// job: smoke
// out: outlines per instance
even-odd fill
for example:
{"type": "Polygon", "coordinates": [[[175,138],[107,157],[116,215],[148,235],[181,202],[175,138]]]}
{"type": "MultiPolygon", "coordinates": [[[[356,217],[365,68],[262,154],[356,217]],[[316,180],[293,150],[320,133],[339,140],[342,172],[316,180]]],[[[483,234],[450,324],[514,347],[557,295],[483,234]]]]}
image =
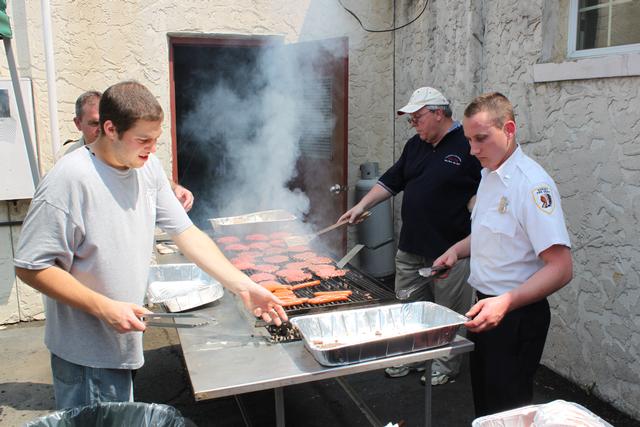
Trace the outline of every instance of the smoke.
{"type": "MultiPolygon", "coordinates": [[[[228,68],[217,71],[215,82],[204,90],[190,91],[198,96],[191,102],[192,108],[184,115],[180,128],[181,138],[189,141],[191,156],[199,159],[200,165],[208,165],[200,171],[201,179],[207,182],[195,202],[209,218],[236,215],[268,209],[284,209],[301,218],[310,211],[309,197],[294,186],[298,179],[296,166],[303,151],[306,156],[322,155],[323,141],[332,134],[335,120],[325,103],[331,88],[317,66],[317,58],[333,54],[324,47],[312,50],[283,45],[254,49],[255,55],[239,62],[237,57],[228,58],[228,68]]],[[[181,168],[189,170],[190,164],[181,164],[181,168]]]]}

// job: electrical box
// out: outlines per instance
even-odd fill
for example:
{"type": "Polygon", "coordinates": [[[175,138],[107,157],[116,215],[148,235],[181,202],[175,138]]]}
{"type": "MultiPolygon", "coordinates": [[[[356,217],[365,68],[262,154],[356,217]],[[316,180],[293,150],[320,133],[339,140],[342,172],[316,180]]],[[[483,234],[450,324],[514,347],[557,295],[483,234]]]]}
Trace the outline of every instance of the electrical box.
{"type": "MultiPolygon", "coordinates": [[[[32,198],[35,190],[20,120],[14,91],[11,79],[0,79],[0,200],[7,200],[28,199],[32,198]]],[[[34,113],[31,83],[30,79],[20,78],[20,85],[32,140],[34,144],[34,151],[36,154],[34,127],[34,113]]]]}

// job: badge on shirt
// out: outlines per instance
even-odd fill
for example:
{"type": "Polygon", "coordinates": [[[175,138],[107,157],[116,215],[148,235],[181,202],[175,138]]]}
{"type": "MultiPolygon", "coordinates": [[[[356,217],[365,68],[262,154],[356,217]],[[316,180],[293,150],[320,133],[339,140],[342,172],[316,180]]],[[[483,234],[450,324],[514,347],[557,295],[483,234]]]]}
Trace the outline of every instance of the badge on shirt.
{"type": "Polygon", "coordinates": [[[550,214],[553,212],[555,205],[555,200],[553,200],[551,188],[545,184],[541,184],[533,189],[532,194],[537,207],[545,213],[550,214]]]}
{"type": "Polygon", "coordinates": [[[504,196],[503,195],[500,199],[498,207],[498,212],[502,213],[506,213],[508,209],[509,203],[508,199],[504,196]]]}
{"type": "Polygon", "coordinates": [[[444,158],[444,162],[452,164],[456,166],[460,166],[462,161],[460,157],[454,154],[449,154],[444,158]]]}

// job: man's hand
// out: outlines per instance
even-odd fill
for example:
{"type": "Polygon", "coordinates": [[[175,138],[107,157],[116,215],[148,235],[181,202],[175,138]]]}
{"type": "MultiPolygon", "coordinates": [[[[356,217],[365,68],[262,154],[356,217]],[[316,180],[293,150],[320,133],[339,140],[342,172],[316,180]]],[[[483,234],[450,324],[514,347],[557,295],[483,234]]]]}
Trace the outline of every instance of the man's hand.
{"type": "Polygon", "coordinates": [[[67,272],[56,266],[38,270],[30,270],[17,267],[16,272],[19,278],[32,287],[53,299],[86,312],[103,321],[120,333],[135,331],[141,331],[145,330],[145,325],[139,318],[143,315],[152,312],[135,304],[113,300],[85,286],[67,272]]]}
{"type": "Polygon", "coordinates": [[[378,183],[371,188],[371,189],[356,205],[341,216],[338,220],[339,223],[346,221],[351,224],[357,224],[363,221],[362,215],[366,209],[372,208],[381,202],[392,197],[392,194],[384,187],[378,183]]]}
{"type": "Polygon", "coordinates": [[[98,317],[119,333],[125,333],[135,331],[145,331],[146,325],[139,319],[144,315],[152,312],[142,307],[132,303],[128,303],[106,299],[100,306],[97,313],[98,317]]]}
{"type": "Polygon", "coordinates": [[[351,224],[358,224],[364,219],[360,217],[364,212],[364,208],[358,204],[349,210],[340,217],[337,222],[340,223],[347,222],[351,224]]]}
{"type": "Polygon", "coordinates": [[[452,247],[439,257],[433,262],[433,266],[437,266],[444,265],[450,268],[456,264],[458,260],[458,256],[456,250],[452,247]]]}
{"type": "Polygon", "coordinates": [[[271,293],[263,287],[252,282],[246,289],[238,292],[238,294],[242,300],[246,308],[257,317],[261,317],[267,323],[273,322],[278,327],[282,322],[289,320],[284,310],[281,305],[283,303],[271,293]]]}
{"type": "Polygon", "coordinates": [[[439,257],[433,262],[432,267],[441,266],[447,266],[448,269],[440,273],[436,273],[435,279],[443,279],[447,278],[450,270],[457,262],[458,260],[457,252],[455,251],[454,247],[450,247],[444,254],[439,257]]]}
{"type": "Polygon", "coordinates": [[[508,311],[510,304],[510,296],[508,293],[495,297],[486,298],[477,302],[465,315],[473,320],[471,320],[465,323],[465,327],[470,331],[476,333],[486,331],[495,328],[502,320],[508,311]]]}
{"type": "Polygon", "coordinates": [[[193,207],[194,197],[192,193],[188,190],[180,185],[176,184],[172,189],[176,197],[182,205],[186,212],[190,212],[188,211],[193,207]]]}

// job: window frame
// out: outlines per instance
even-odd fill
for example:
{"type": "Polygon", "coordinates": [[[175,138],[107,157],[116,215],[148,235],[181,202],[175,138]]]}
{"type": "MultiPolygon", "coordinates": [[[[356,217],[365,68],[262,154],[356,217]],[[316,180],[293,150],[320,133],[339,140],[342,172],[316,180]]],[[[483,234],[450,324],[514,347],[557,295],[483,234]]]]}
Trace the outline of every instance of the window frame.
{"type": "MultiPolygon", "coordinates": [[[[567,40],[568,46],[568,58],[577,58],[597,56],[635,52],[640,52],[640,43],[629,44],[625,45],[600,48],[586,49],[577,50],[578,5],[578,0],[570,0],[569,18],[569,28],[567,40]]],[[[626,0],[610,0],[611,3],[618,4],[626,3],[626,0]]]]}

